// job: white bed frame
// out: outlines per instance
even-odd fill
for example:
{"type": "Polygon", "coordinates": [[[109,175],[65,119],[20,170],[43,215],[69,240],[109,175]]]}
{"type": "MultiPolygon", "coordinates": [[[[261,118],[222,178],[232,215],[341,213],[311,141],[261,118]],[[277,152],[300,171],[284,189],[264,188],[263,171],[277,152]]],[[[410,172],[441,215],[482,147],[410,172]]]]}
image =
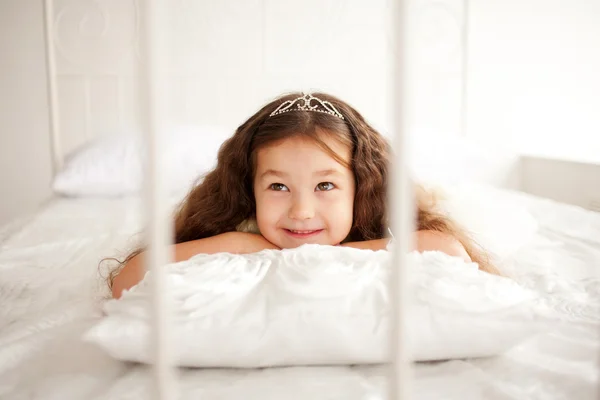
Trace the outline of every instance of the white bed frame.
{"type": "MultiPolygon", "coordinates": [[[[364,32],[383,32],[382,43],[389,43],[376,53],[389,59],[374,60],[383,74],[369,74],[363,83],[355,78],[373,66],[350,63],[342,56],[348,52],[337,53],[346,69],[331,67],[333,74],[324,66],[308,62],[303,66],[288,52],[289,61],[273,58],[297,45],[303,36],[285,38],[296,42],[290,44],[280,40],[268,18],[282,2],[260,1],[215,2],[203,2],[202,6],[214,12],[219,6],[231,14],[250,12],[249,3],[256,5],[264,18],[262,28],[244,32],[248,35],[261,35],[262,48],[248,54],[244,47],[234,48],[246,56],[258,54],[257,59],[246,60],[250,70],[258,65],[253,76],[235,76],[242,90],[229,92],[226,85],[232,78],[231,70],[216,79],[204,75],[216,72],[208,66],[197,76],[185,75],[185,68],[175,71],[167,63],[174,55],[167,52],[167,37],[169,21],[165,17],[175,6],[166,11],[166,1],[146,0],[117,2],[122,11],[110,10],[96,2],[69,2],[65,0],[45,0],[46,47],[53,162],[55,171],[60,170],[65,156],[75,148],[103,132],[95,131],[97,118],[113,119],[113,124],[104,124],[104,130],[124,129],[128,124],[127,117],[133,115],[147,134],[149,157],[146,197],[150,254],[148,268],[160,275],[170,257],[167,248],[172,229],[166,208],[161,148],[165,137],[165,117],[169,111],[169,94],[182,83],[189,85],[196,79],[196,89],[206,87],[206,93],[222,93],[208,86],[213,81],[224,85],[225,107],[222,100],[200,94],[196,99],[197,109],[184,104],[185,117],[192,115],[205,122],[227,124],[240,121],[268,98],[283,90],[316,84],[349,99],[375,123],[391,127],[400,159],[404,159],[406,138],[410,130],[429,126],[419,125],[419,104],[435,102],[440,105],[437,117],[427,119],[450,129],[455,134],[464,133],[466,113],[466,0],[418,1],[392,1],[391,6],[383,1],[368,4],[376,9],[371,20],[359,15],[364,24],[378,26],[385,20],[374,17],[391,16],[391,32],[366,28],[364,32]],[[113,47],[130,46],[117,67],[90,52],[113,49],[109,46],[78,46],[72,36],[84,36],[95,30],[95,39],[113,39],[113,47]],[[433,19],[438,33],[436,53],[423,56],[416,53],[419,48],[431,48],[431,38],[422,39],[418,25],[409,14],[427,21],[433,19]],[[447,104],[460,104],[460,110],[446,110],[438,99],[441,92],[454,94],[447,104]],[[262,90],[246,98],[238,98],[255,79],[262,90]],[[418,83],[433,80],[438,84],[438,92],[425,90],[418,83]],[[113,22],[126,14],[133,23],[121,29],[113,22]],[[115,95],[104,99],[98,81],[105,82],[115,95]],[[444,70],[427,69],[441,56],[446,60],[444,70]],[[141,85],[136,83],[133,62],[137,60],[143,77],[141,85]],[[385,78],[387,65],[392,65],[391,74],[392,86],[385,78]],[[136,102],[144,106],[134,111],[136,102]],[[136,54],[138,40],[142,44],[136,54]]],[[[403,321],[406,306],[404,285],[406,281],[403,265],[412,230],[413,208],[406,171],[402,163],[395,163],[393,171],[392,209],[392,225],[395,236],[394,258],[396,275],[390,283],[396,306],[391,343],[391,361],[388,399],[411,399],[411,363],[407,348],[403,321]]],[[[176,398],[176,378],[170,355],[169,306],[165,279],[155,279],[153,311],[154,319],[153,341],[156,393],[156,399],[176,398]]],[[[195,39],[205,39],[190,57],[215,57],[226,66],[232,57],[223,55],[231,43],[224,41],[224,48],[215,48],[209,34],[212,22],[208,18],[196,25],[195,39]]],[[[355,32],[351,21],[352,7],[339,4],[329,11],[355,32]]],[[[179,7],[195,7],[197,3],[181,1],[179,7]]],[[[363,40],[379,44],[375,35],[363,40]]],[[[319,37],[325,41],[335,39],[325,34],[319,37]]],[[[328,56],[327,52],[318,54],[313,57],[328,56]]]]}

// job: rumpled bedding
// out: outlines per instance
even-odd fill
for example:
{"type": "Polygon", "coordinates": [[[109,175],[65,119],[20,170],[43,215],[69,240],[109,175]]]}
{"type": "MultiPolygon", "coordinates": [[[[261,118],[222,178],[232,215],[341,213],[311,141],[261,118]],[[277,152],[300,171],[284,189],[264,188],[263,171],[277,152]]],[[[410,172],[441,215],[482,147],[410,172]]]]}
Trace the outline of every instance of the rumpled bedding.
{"type": "MultiPolygon", "coordinates": [[[[135,200],[58,199],[31,217],[0,229],[0,399],[146,399],[150,397],[152,376],[146,365],[118,362],[95,344],[82,340],[83,335],[100,321],[107,291],[100,276],[106,272],[97,264],[102,257],[124,254],[135,241],[134,233],[140,228],[139,202],[135,200]]],[[[543,300],[538,311],[553,323],[551,327],[495,357],[416,363],[413,386],[416,399],[596,399],[598,380],[600,297],[600,217],[597,213],[512,192],[511,197],[523,204],[538,222],[539,229],[527,244],[502,262],[501,269],[524,288],[534,291],[543,300]]],[[[385,395],[386,365],[355,365],[351,366],[304,366],[278,368],[238,369],[183,368],[179,370],[179,399],[332,399],[375,399],[385,395]]]]}
{"type": "MultiPolygon", "coordinates": [[[[390,252],[363,250],[335,246],[305,245],[295,249],[269,250],[247,255],[228,254],[196,255],[189,260],[164,266],[171,310],[172,354],[176,365],[192,367],[261,367],[315,365],[377,364],[389,361],[389,338],[394,298],[389,293],[392,265],[390,252]]],[[[408,309],[405,321],[411,343],[411,357],[417,361],[427,361],[482,357],[497,355],[545,328],[547,323],[536,310],[540,300],[534,291],[527,290],[508,278],[495,276],[480,271],[476,264],[438,252],[411,252],[406,259],[408,309]]],[[[86,339],[100,345],[114,357],[125,361],[150,362],[151,303],[153,274],[149,272],[140,284],[123,294],[122,299],[108,301],[104,308],[107,316],[86,335],[86,339]]]]}

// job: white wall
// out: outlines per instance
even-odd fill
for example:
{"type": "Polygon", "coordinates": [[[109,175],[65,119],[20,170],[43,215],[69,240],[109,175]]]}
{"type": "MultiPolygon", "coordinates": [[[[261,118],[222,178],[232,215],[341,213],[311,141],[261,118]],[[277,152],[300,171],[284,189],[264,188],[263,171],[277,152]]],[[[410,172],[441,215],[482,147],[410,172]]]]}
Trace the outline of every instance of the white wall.
{"type": "MultiPolygon", "coordinates": [[[[391,2],[386,0],[228,0],[220,1],[198,0],[173,1],[169,9],[170,62],[172,83],[170,102],[172,118],[179,124],[217,124],[235,128],[265,103],[281,93],[294,90],[324,90],[340,97],[356,107],[370,121],[380,128],[388,127],[393,111],[389,105],[391,64],[390,11],[391,2]]],[[[68,152],[94,136],[139,126],[139,101],[136,83],[140,49],[140,21],[142,15],[139,1],[55,0],[57,73],[61,110],[63,148],[68,152]]],[[[419,94],[414,109],[420,130],[456,134],[460,128],[461,54],[462,0],[414,0],[414,26],[418,52],[417,74],[414,81],[419,94]]]]}
{"type": "MultiPolygon", "coordinates": [[[[181,0],[170,3],[168,19],[169,57],[172,87],[169,101],[171,116],[179,124],[215,124],[235,128],[265,103],[285,91],[320,89],[336,94],[352,103],[371,119],[379,121],[384,120],[389,52],[386,26],[389,4],[384,0],[321,1],[263,0],[189,1],[181,0]]],[[[65,151],[72,150],[91,137],[140,127],[138,80],[141,35],[140,20],[143,16],[140,1],[123,1],[55,0],[57,74],[63,134],[62,140],[65,151]]]]}
{"type": "Polygon", "coordinates": [[[536,195],[591,208],[600,201],[600,0],[510,0],[504,1],[470,0],[470,17],[468,41],[469,56],[467,90],[468,115],[467,136],[500,151],[507,151],[526,156],[520,162],[508,159],[518,171],[520,189],[536,195]]]}
{"type": "Polygon", "coordinates": [[[50,195],[50,183],[52,175],[46,92],[46,76],[44,48],[42,1],[2,0],[0,4],[0,183],[1,190],[0,209],[0,224],[34,209],[50,195]]]}
{"type": "Polygon", "coordinates": [[[468,79],[469,136],[494,145],[507,145],[522,153],[552,158],[600,162],[600,0],[508,0],[502,1],[470,0],[470,19],[468,79]]]}

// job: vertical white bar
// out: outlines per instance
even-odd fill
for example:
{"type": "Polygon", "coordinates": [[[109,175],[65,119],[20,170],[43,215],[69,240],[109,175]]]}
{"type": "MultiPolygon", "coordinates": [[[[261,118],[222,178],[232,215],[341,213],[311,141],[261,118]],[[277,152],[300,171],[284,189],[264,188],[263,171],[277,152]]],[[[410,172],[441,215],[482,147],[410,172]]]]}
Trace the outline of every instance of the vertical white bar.
{"type": "Polygon", "coordinates": [[[469,0],[462,0],[462,19],[461,42],[461,110],[460,108],[461,117],[460,136],[467,137],[468,121],[468,77],[469,55],[469,42],[468,44],[469,36],[469,0]]]}
{"type": "Polygon", "coordinates": [[[62,168],[63,158],[60,136],[59,104],[58,99],[56,77],[57,79],[54,46],[54,12],[52,0],[44,0],[44,14],[45,34],[47,85],[50,131],[51,146],[53,165],[53,172],[55,176],[62,168]]]}
{"type": "Polygon", "coordinates": [[[142,40],[143,44],[141,65],[143,80],[141,87],[141,98],[144,105],[143,112],[144,130],[147,134],[147,144],[148,152],[146,174],[146,207],[148,227],[148,248],[146,266],[153,276],[152,317],[152,330],[150,343],[154,365],[153,394],[155,399],[165,400],[175,398],[176,392],[175,372],[172,361],[167,285],[164,265],[170,261],[171,255],[168,250],[172,235],[172,223],[168,209],[164,173],[166,169],[163,151],[167,139],[165,133],[165,96],[166,75],[165,16],[167,9],[162,0],[145,0],[142,4],[144,13],[141,21],[143,28],[142,40]]]}
{"type": "Polygon", "coordinates": [[[388,381],[388,399],[393,400],[409,400],[412,396],[412,366],[407,337],[406,317],[408,308],[406,257],[412,246],[412,238],[414,231],[413,191],[410,185],[406,162],[409,154],[407,150],[410,123],[409,118],[409,90],[410,60],[406,58],[409,53],[409,0],[395,0],[393,4],[392,27],[392,38],[393,60],[392,83],[393,143],[394,155],[392,162],[390,199],[391,227],[395,237],[394,241],[392,261],[392,273],[390,285],[393,319],[390,341],[391,358],[390,375],[388,381]]]}

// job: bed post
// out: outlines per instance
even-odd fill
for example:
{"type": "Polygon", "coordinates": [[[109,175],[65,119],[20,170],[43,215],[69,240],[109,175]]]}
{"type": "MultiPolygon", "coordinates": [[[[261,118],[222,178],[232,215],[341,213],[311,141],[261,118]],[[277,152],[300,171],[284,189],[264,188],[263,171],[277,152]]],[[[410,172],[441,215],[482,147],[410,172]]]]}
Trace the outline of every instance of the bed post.
{"type": "Polygon", "coordinates": [[[390,339],[391,362],[388,383],[388,399],[393,400],[409,400],[412,396],[412,368],[405,322],[408,308],[406,256],[411,248],[411,239],[413,231],[413,190],[409,183],[406,161],[409,155],[406,150],[409,140],[408,102],[410,98],[408,91],[409,63],[407,59],[409,52],[409,0],[394,0],[391,25],[393,57],[392,86],[393,143],[392,174],[390,197],[391,227],[394,234],[390,290],[392,302],[392,325],[390,339]]]}
{"type": "Polygon", "coordinates": [[[54,17],[53,0],[44,0],[44,9],[45,49],[46,63],[47,85],[47,93],[49,117],[50,139],[53,167],[53,175],[55,176],[61,170],[63,162],[63,157],[60,138],[59,102],[58,102],[56,78],[56,68],[54,46],[54,17]]]}
{"type": "Polygon", "coordinates": [[[461,101],[460,110],[461,114],[460,119],[460,135],[466,138],[468,127],[468,78],[467,80],[469,61],[469,44],[468,40],[469,30],[469,0],[462,0],[462,12],[461,49],[461,101]]]}
{"type": "Polygon", "coordinates": [[[167,202],[165,172],[166,168],[163,149],[166,141],[165,126],[165,87],[166,73],[165,34],[166,30],[165,23],[167,9],[163,0],[147,0],[142,3],[143,15],[141,19],[142,26],[141,73],[142,81],[140,97],[144,106],[142,116],[143,130],[147,136],[147,157],[145,190],[148,254],[146,268],[152,273],[152,321],[149,345],[151,351],[154,370],[153,389],[153,398],[161,400],[176,398],[176,379],[171,345],[169,313],[166,276],[164,266],[173,258],[168,249],[172,241],[172,223],[167,202]]]}

